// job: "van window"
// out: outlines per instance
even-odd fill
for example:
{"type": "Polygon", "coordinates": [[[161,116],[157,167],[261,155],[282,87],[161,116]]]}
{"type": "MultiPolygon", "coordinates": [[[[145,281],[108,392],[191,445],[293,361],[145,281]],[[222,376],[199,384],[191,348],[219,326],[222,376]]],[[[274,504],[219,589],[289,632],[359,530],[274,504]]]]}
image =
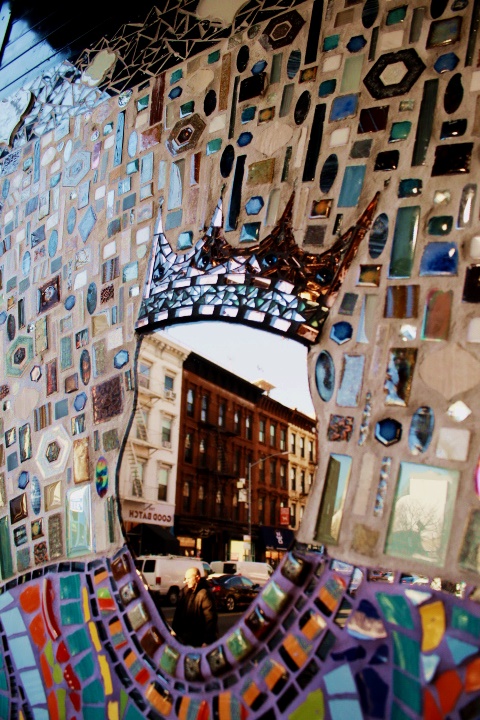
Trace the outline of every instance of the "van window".
{"type": "Polygon", "coordinates": [[[234,563],[225,562],[224,564],[223,571],[226,574],[235,574],[237,569],[236,564],[234,563]]]}
{"type": "Polygon", "coordinates": [[[148,559],[150,560],[145,560],[143,571],[145,573],[153,573],[155,570],[155,560],[153,559],[148,559]]]}
{"type": "Polygon", "coordinates": [[[212,573],[212,569],[209,564],[204,562],[205,563],[202,563],[204,574],[208,576],[209,575],[212,573]]]}

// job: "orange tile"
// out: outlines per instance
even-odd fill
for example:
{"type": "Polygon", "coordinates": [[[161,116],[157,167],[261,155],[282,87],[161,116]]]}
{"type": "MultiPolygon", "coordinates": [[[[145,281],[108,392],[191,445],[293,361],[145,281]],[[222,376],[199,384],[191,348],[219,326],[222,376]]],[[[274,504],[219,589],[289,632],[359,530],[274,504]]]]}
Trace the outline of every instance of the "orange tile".
{"type": "Polygon", "coordinates": [[[472,692],[480,689],[480,658],[476,658],[468,664],[466,669],[465,686],[465,692],[472,692]]]}
{"type": "Polygon", "coordinates": [[[53,679],[50,667],[46,658],[43,652],[40,657],[40,664],[45,684],[48,690],[53,687],[53,679]]]}
{"type": "Polygon", "coordinates": [[[440,675],[435,682],[435,686],[438,694],[442,711],[444,716],[451,712],[454,709],[458,699],[462,693],[463,687],[461,680],[458,674],[455,670],[449,670],[440,675]]]}
{"type": "Polygon", "coordinates": [[[40,608],[40,590],[38,586],[32,584],[20,593],[19,599],[20,605],[23,611],[27,613],[31,613],[34,612],[40,608]]]}
{"type": "Polygon", "coordinates": [[[49,720],[59,720],[59,716],[57,700],[55,692],[51,692],[48,696],[47,700],[48,708],[49,720]]]}
{"type": "Polygon", "coordinates": [[[37,614],[32,620],[29,626],[29,629],[32,640],[39,649],[43,648],[46,642],[46,637],[45,626],[43,618],[41,614],[37,614]]]}

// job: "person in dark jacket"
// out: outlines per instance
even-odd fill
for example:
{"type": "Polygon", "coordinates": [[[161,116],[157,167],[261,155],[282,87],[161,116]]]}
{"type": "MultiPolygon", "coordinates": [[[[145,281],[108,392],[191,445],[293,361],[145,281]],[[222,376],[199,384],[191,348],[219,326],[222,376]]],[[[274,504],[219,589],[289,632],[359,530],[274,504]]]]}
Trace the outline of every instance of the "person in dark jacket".
{"type": "Polygon", "coordinates": [[[218,636],[218,619],[215,604],[206,579],[201,577],[199,569],[194,567],[186,570],[184,581],[185,585],[179,595],[172,624],[173,633],[179,641],[186,645],[197,647],[204,646],[213,642],[218,636]]]}

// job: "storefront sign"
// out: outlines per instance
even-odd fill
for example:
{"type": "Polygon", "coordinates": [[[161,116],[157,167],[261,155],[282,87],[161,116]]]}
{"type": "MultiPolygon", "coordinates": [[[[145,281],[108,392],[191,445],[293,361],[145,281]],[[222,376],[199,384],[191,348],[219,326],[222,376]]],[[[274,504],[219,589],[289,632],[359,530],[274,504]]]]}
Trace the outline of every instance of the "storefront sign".
{"type": "Polygon", "coordinates": [[[289,527],[290,522],[290,509],[287,507],[281,507],[280,510],[280,525],[289,527]]]}
{"type": "Polygon", "coordinates": [[[168,527],[173,526],[174,522],[174,506],[163,503],[136,503],[125,501],[122,504],[122,513],[124,521],[136,523],[144,523],[168,527]]]}

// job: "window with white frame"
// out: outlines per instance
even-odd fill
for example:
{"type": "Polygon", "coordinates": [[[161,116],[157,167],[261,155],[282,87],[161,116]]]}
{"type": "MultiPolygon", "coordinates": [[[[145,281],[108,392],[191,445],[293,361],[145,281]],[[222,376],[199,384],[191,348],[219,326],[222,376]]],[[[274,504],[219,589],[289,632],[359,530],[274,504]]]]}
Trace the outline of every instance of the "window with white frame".
{"type": "Polygon", "coordinates": [[[167,501],[167,495],[168,485],[171,468],[168,467],[159,463],[157,465],[157,472],[158,500],[163,501],[167,501]]]}

